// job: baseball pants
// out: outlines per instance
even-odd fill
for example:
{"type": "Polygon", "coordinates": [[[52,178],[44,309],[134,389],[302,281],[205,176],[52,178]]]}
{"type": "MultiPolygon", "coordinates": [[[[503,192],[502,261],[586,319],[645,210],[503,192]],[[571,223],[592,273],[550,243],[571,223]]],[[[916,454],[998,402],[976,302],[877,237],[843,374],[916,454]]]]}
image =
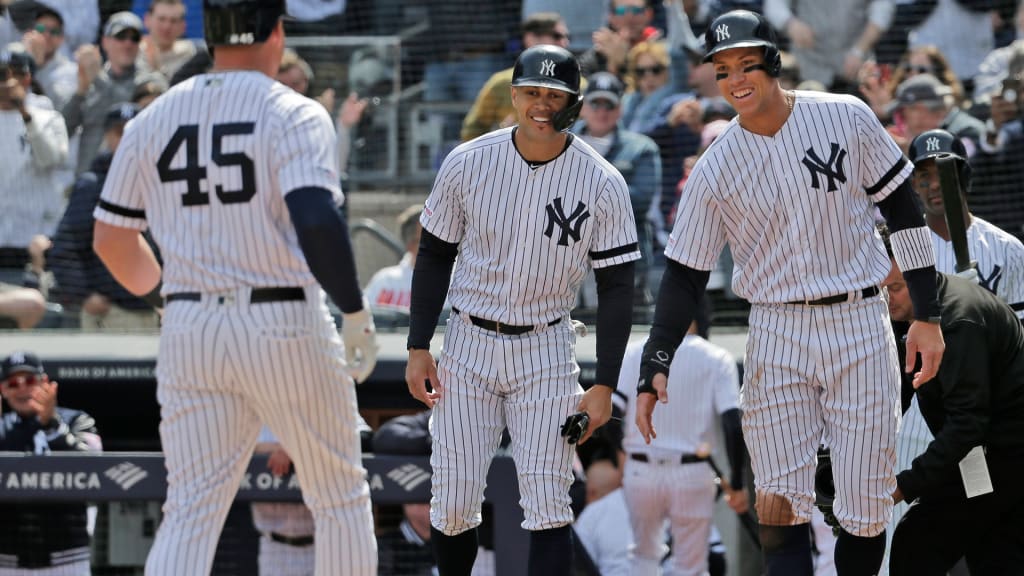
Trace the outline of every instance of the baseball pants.
{"type": "Polygon", "coordinates": [[[319,286],[306,287],[306,300],[250,304],[248,290],[204,296],[200,302],[177,301],[167,304],[157,363],[158,397],[161,407],[160,434],[169,477],[164,517],[147,560],[147,576],[209,574],[220,531],[251,456],[261,424],[266,423],[293,460],[305,502],[315,518],[316,575],[375,576],[377,558],[370,501],[356,428],[357,410],[354,385],[345,368],[343,347],[319,286]]]}

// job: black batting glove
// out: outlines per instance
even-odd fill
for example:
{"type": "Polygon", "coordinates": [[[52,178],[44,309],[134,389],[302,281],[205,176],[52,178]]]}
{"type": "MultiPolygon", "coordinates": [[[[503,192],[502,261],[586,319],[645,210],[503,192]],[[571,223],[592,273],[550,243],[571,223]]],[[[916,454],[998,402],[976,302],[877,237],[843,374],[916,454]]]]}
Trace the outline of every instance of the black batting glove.
{"type": "Polygon", "coordinates": [[[645,345],[641,360],[640,376],[637,388],[637,394],[645,393],[656,394],[653,384],[653,377],[659,373],[665,374],[667,378],[673,355],[653,345],[649,342],[645,345]]]}

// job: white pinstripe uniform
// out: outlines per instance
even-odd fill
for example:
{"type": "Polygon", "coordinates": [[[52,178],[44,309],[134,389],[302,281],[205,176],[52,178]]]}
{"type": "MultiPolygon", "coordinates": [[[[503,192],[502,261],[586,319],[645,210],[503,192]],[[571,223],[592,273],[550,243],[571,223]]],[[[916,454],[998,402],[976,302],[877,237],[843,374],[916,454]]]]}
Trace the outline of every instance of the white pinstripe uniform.
{"type": "Polygon", "coordinates": [[[486,475],[505,425],[512,436],[511,450],[519,475],[526,530],[545,530],[572,523],[569,494],[573,448],[558,434],[561,423],[575,410],[582,394],[574,348],[576,336],[568,317],[585,274],[591,268],[603,268],[640,258],[628,189],[621,175],[588,145],[575,138],[560,156],[532,169],[513,145],[513,127],[488,134],[457,147],[444,161],[421,216],[422,227],[441,240],[461,246],[447,298],[453,309],[438,367],[438,377],[446,390],[432,414],[432,526],[447,535],[459,534],[478,525],[486,475]],[[470,323],[469,316],[536,328],[522,335],[501,335],[470,323]]]}
{"type": "MultiPolygon", "coordinates": [[[[677,350],[670,367],[667,390],[672,403],[679,403],[674,410],[656,410],[651,419],[659,434],[647,446],[637,426],[626,426],[622,448],[628,453],[623,478],[623,486],[635,543],[632,555],[633,576],[660,575],[660,563],[667,550],[664,541],[664,522],[668,519],[673,540],[671,564],[665,574],[700,576],[708,571],[708,544],[711,531],[715,490],[714,475],[710,466],[703,462],[680,464],[683,454],[696,454],[702,445],[713,446],[716,415],[738,407],[738,372],[735,359],[725,350],[696,335],[687,335],[677,350]],[[646,462],[633,459],[636,454],[646,455],[646,462]]],[[[623,361],[617,390],[628,397],[633,397],[639,377],[644,340],[628,345],[623,361]]],[[[635,422],[636,402],[629,402],[623,422],[635,422]]]]}
{"type": "Polygon", "coordinates": [[[198,76],[175,87],[129,123],[108,177],[95,217],[111,225],[142,229],[148,224],[163,256],[163,293],[199,292],[201,301],[171,301],[166,308],[157,366],[158,396],[162,409],[161,438],[167,461],[169,487],[163,521],[147,562],[147,575],[208,574],[220,530],[251,454],[262,422],[268,424],[293,459],[306,503],[315,517],[316,574],[375,575],[376,553],[369,496],[356,428],[357,410],[353,384],[345,368],[343,347],[320,288],[306,265],[283,196],[304,186],[328,189],[342,202],[335,164],[335,135],[329,117],[321,106],[258,72],[226,72],[198,76]],[[305,299],[250,304],[251,287],[302,287],[305,299]]]}
{"type": "MultiPolygon", "coordinates": [[[[972,259],[976,261],[980,284],[1001,298],[1013,307],[1020,319],[1024,320],[1024,245],[1017,238],[977,216],[972,216],[971,224],[967,229],[968,250],[972,259]]],[[[929,443],[934,439],[921,414],[915,393],[908,410],[904,413],[897,440],[897,470],[905,470],[910,468],[914,458],[925,452],[929,443]]],[[[936,255],[936,269],[940,272],[954,275],[956,268],[955,255],[951,243],[932,231],[932,240],[936,255]]],[[[890,541],[896,525],[909,506],[905,501],[895,505],[893,519],[887,534],[890,541]]]]}
{"type": "MultiPolygon", "coordinates": [[[[733,291],[752,303],[742,398],[744,437],[752,455],[758,516],[763,524],[791,525],[809,522],[813,508],[813,482],[816,448],[823,437],[832,448],[837,494],[835,513],[844,530],[856,536],[875,536],[883,531],[891,516],[895,458],[895,434],[899,419],[899,367],[886,305],[879,297],[862,298],[862,290],[880,285],[891,265],[874,225],[875,203],[885,200],[911,173],[912,167],[866,105],[850,96],[797,91],[794,110],[776,135],[769,138],[746,131],[734,120],[699,160],[683,191],[675,226],[665,253],[669,258],[699,270],[712,270],[725,242],[729,243],[735,261],[733,291]],[[848,301],[832,305],[788,304],[847,293],[848,301]]],[[[929,249],[896,254],[907,269],[930,266],[934,258],[929,249]]],[[[924,238],[926,227],[894,233],[924,238]]]]}

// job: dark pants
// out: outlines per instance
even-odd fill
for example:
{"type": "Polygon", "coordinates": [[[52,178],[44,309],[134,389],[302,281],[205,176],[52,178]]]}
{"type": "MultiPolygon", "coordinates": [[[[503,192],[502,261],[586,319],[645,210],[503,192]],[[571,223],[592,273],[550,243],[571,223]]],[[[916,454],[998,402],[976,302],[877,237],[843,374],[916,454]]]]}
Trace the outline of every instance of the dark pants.
{"type": "Polygon", "coordinates": [[[961,559],[965,557],[972,576],[1024,575],[1024,491],[1019,487],[1024,466],[1020,457],[997,459],[989,457],[988,462],[994,493],[967,499],[961,486],[952,487],[943,495],[920,498],[912,504],[897,526],[893,538],[890,556],[890,575],[943,576],[961,559]]]}

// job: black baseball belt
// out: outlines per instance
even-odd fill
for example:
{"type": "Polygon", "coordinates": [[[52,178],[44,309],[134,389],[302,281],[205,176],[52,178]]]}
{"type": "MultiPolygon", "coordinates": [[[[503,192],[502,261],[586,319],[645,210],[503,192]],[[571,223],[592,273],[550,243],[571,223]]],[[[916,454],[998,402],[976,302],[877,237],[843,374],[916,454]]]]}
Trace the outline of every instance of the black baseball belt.
{"type": "MultiPolygon", "coordinates": [[[[669,458],[659,458],[651,457],[644,453],[632,453],[628,456],[633,460],[641,462],[665,462],[671,459],[669,458]]],[[[707,456],[702,457],[696,454],[685,453],[680,456],[679,461],[680,464],[687,464],[707,461],[707,456]]]]}
{"type": "Polygon", "coordinates": [[[269,532],[267,535],[269,539],[275,542],[296,547],[304,547],[312,545],[314,542],[314,538],[312,535],[304,536],[288,536],[273,532],[269,532]]]}
{"type": "MultiPolygon", "coordinates": [[[[266,287],[264,288],[253,288],[250,293],[249,303],[253,304],[284,301],[305,301],[305,290],[301,287],[266,287]]],[[[175,301],[193,301],[197,302],[202,300],[203,294],[199,292],[178,292],[168,294],[165,298],[165,302],[168,303],[175,301]]],[[[208,294],[210,296],[219,298],[222,304],[226,296],[214,294],[208,294]]]]}
{"type": "MultiPolygon", "coordinates": [[[[501,334],[508,335],[520,335],[531,331],[535,329],[536,325],[514,325],[502,323],[477,317],[472,315],[468,315],[470,322],[475,326],[501,334]]],[[[553,326],[561,322],[561,318],[557,318],[545,324],[548,326],[553,326]]],[[[459,310],[453,307],[452,311],[457,314],[462,314],[459,310]]]]}
{"type": "MultiPolygon", "coordinates": [[[[831,305],[846,302],[850,299],[850,293],[844,293],[812,300],[799,300],[787,302],[787,304],[809,305],[810,306],[831,305]]],[[[879,294],[879,288],[876,286],[871,286],[860,290],[861,299],[867,299],[875,296],[879,294]]]]}

